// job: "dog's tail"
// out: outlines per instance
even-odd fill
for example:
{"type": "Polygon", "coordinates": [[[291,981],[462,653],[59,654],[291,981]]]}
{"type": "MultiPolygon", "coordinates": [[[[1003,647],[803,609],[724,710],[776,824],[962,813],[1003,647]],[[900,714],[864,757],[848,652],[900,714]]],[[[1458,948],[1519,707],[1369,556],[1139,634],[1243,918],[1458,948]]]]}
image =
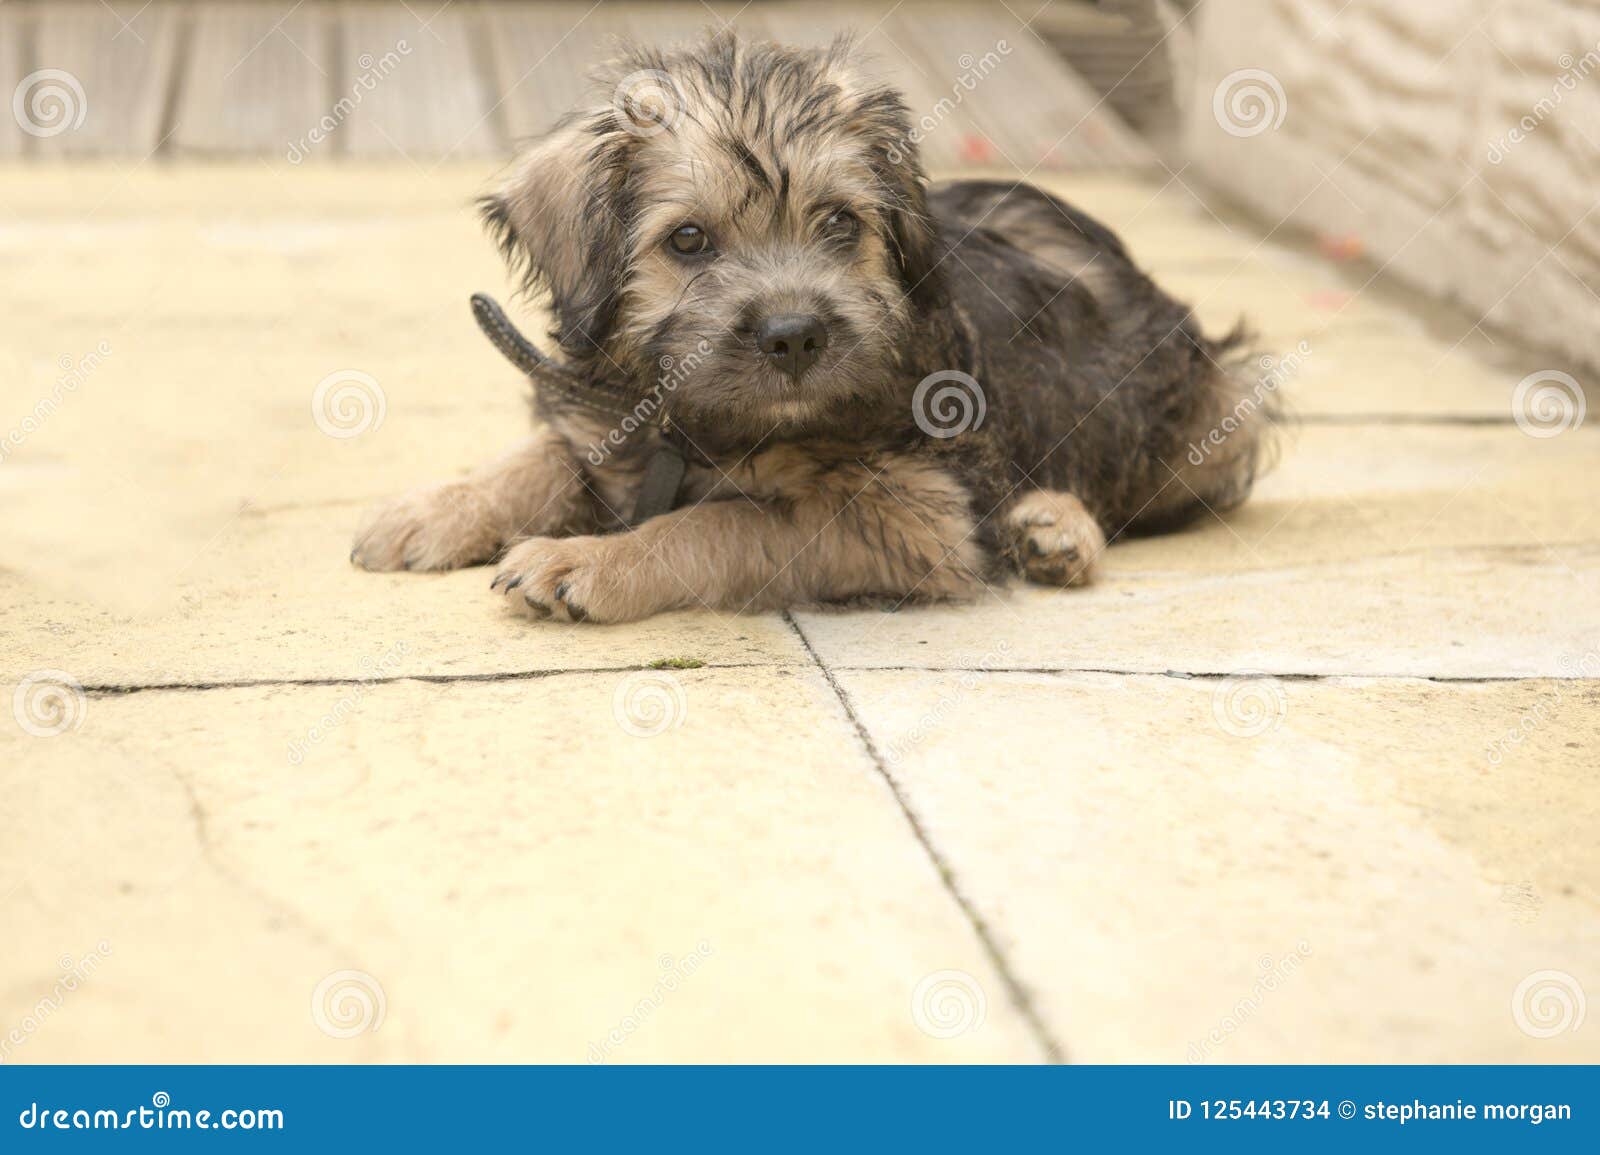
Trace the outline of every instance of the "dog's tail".
{"type": "Polygon", "coordinates": [[[1164,532],[1207,512],[1221,513],[1241,505],[1248,498],[1257,479],[1277,463],[1277,443],[1274,434],[1285,414],[1279,387],[1294,374],[1309,351],[1304,342],[1288,355],[1276,356],[1261,352],[1251,331],[1242,322],[1220,340],[1202,337],[1192,319],[1185,330],[1197,351],[1197,393],[1164,465],[1173,474],[1165,480],[1161,499],[1152,501],[1129,529],[1138,534],[1164,532]]]}

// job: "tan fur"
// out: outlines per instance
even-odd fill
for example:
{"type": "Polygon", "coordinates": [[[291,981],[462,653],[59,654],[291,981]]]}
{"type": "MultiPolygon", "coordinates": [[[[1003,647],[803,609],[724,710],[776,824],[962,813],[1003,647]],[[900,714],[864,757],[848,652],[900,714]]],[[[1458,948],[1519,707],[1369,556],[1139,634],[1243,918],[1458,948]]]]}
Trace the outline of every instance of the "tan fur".
{"type": "Polygon", "coordinates": [[[369,570],[447,570],[492,561],[508,543],[528,536],[589,531],[597,524],[592,501],[566,441],[545,428],[499,459],[462,481],[419,489],[371,509],[356,535],[351,560],[369,570]]]}
{"type": "Polygon", "coordinates": [[[618,534],[526,541],[507,552],[494,584],[515,604],[537,616],[608,622],[635,620],[665,610],[695,606],[740,611],[873,595],[934,600],[974,597],[982,588],[982,551],[975,542],[965,493],[946,473],[912,457],[886,454],[855,461],[785,446],[762,454],[721,480],[700,479],[707,499],[618,534]]]}
{"type": "Polygon", "coordinates": [[[1016,562],[1029,579],[1044,584],[1063,586],[1085,585],[1093,580],[1106,540],[1101,527],[1078,498],[1070,494],[1046,490],[1034,490],[1025,494],[1006,511],[1005,521],[1013,536],[1010,547],[1016,562]]]}

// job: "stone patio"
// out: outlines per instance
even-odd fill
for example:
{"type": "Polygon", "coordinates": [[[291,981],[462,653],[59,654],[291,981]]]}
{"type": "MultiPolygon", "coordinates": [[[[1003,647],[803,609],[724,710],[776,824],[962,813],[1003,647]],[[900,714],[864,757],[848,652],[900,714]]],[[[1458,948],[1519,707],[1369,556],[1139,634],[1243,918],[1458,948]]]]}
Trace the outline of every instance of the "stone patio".
{"type": "Polygon", "coordinates": [[[0,169],[0,439],[0,683],[16,690],[0,731],[0,1057],[8,1061],[1600,1061],[1600,1026],[1580,1010],[1600,982],[1600,517],[1592,491],[1600,434],[1593,424],[1533,437],[1513,418],[1513,389],[1549,359],[1489,341],[1371,275],[1211,213],[1166,177],[1051,176],[1046,183],[1123,232],[1138,258],[1219,327],[1246,313],[1287,376],[1281,464],[1237,514],[1110,550],[1102,583],[1085,591],[999,590],[974,607],[733,617],[694,611],[618,628],[532,623],[507,615],[482,569],[439,576],[363,574],[345,559],[363,505],[419,481],[461,474],[524,431],[523,384],[471,325],[467,294],[510,289],[469,205],[492,171],[489,161],[436,166],[85,162],[0,169]]]}

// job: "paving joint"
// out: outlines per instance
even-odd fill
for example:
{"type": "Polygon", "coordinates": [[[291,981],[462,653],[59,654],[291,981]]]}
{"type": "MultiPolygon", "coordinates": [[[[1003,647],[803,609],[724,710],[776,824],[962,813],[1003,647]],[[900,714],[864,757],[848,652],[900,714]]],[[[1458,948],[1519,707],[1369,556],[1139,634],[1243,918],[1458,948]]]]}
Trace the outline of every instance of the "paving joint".
{"type": "Polygon", "coordinates": [[[906,793],[890,772],[869,732],[858,716],[851,698],[813,647],[797,621],[786,610],[782,616],[793,630],[838,700],[879,776],[883,779],[916,838],[935,867],[943,887],[960,909],[1002,981],[1013,1004],[1042,1048],[1047,1061],[1053,1063],[1067,1063],[1066,1051],[1044,1020],[1029,989],[1017,974],[983,915],[963,890],[948,859],[938,848],[910,803],[906,793]]]}

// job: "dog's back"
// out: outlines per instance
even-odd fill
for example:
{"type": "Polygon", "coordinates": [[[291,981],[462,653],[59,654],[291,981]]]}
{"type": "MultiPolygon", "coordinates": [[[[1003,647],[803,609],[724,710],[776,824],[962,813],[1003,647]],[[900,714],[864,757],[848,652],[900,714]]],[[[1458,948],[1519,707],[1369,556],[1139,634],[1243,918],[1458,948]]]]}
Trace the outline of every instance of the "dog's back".
{"type": "Polygon", "coordinates": [[[1168,528],[1203,510],[1232,508],[1247,497],[1261,460],[1270,397],[1252,397],[1238,369],[1243,338],[1237,333],[1216,340],[1205,336],[1187,307],[1171,299],[1133,264],[1117,235],[1092,218],[1030,185],[970,180],[930,188],[929,205],[944,238],[946,274],[954,308],[974,346],[975,374],[988,396],[992,434],[1010,459],[1010,479],[1078,494],[1111,534],[1168,528]]]}

